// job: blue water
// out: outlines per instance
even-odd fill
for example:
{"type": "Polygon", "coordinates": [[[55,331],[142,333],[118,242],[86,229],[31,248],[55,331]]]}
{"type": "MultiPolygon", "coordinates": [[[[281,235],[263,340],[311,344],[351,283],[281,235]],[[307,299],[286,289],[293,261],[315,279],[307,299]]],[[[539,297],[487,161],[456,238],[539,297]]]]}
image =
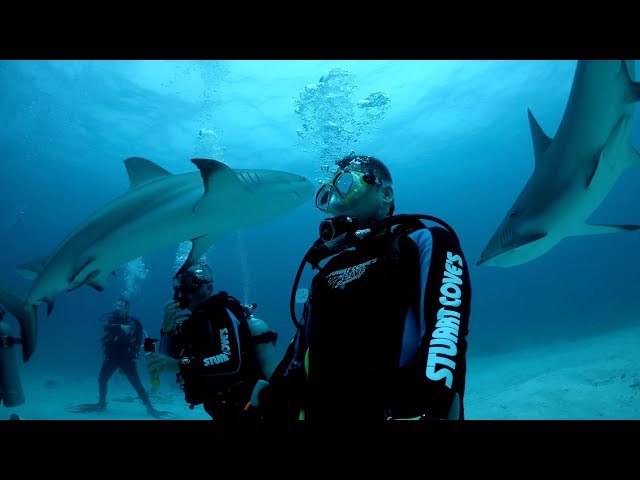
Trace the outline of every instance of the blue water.
{"type": "MultiPolygon", "coordinates": [[[[395,182],[397,213],[427,213],[441,217],[457,230],[470,263],[474,262],[531,174],[534,160],[526,108],[530,108],[547,134],[553,136],[562,118],[577,61],[1,61],[0,66],[0,111],[4,127],[0,132],[0,247],[0,283],[26,293],[30,282],[16,274],[15,266],[52,251],[81,220],[129,188],[123,160],[131,156],[145,156],[175,174],[196,170],[190,159],[198,155],[219,159],[233,168],[285,169],[318,181],[329,158],[339,158],[351,150],[380,158],[390,167],[395,182]],[[327,85],[325,95],[314,94],[322,77],[327,85]],[[369,110],[357,102],[369,98],[369,110]]],[[[473,301],[469,340],[469,358],[601,334],[637,322],[640,310],[640,232],[565,239],[548,253],[530,263],[507,269],[471,266],[473,301]]],[[[99,319],[127,289],[136,289],[130,312],[140,318],[149,334],[158,335],[163,304],[172,297],[171,281],[177,245],[145,255],[136,265],[121,268],[101,294],[87,287],[58,295],[51,317],[41,306],[37,349],[28,367],[46,374],[63,371],[95,378],[101,361],[99,319]]],[[[284,218],[227,234],[205,256],[215,271],[216,287],[258,305],[257,314],[279,332],[278,351],[282,355],[294,330],[289,315],[289,295],[298,264],[317,235],[318,222],[323,218],[310,202],[284,218]]],[[[639,223],[640,169],[634,167],[626,172],[592,218],[601,223],[639,223]]],[[[635,115],[630,142],[640,149],[640,119],[635,115]]]]}

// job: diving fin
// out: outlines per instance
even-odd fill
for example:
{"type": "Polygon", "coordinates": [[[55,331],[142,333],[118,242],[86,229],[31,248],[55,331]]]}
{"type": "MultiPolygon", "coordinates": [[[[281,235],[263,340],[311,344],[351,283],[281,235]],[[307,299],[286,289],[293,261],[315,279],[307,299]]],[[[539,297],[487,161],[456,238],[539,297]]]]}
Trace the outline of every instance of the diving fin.
{"type": "Polygon", "coordinates": [[[161,411],[157,410],[151,407],[147,409],[148,414],[157,419],[173,419],[177,417],[172,413],[167,411],[161,411]]]}
{"type": "Polygon", "coordinates": [[[106,404],[98,403],[93,404],[82,404],[70,407],[66,409],[67,412],[74,413],[86,413],[91,412],[102,411],[106,408],[106,404]]]}

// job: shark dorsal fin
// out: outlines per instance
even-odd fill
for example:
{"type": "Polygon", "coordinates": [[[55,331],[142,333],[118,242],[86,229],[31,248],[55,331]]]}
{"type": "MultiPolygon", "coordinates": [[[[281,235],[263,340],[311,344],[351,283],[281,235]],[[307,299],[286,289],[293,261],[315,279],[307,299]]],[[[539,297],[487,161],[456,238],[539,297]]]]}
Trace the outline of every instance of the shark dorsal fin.
{"type": "Polygon", "coordinates": [[[621,63],[622,63],[621,68],[624,79],[626,91],[625,94],[627,100],[631,103],[640,101],[640,82],[634,82],[631,75],[629,68],[633,67],[633,63],[629,65],[628,61],[622,60],[621,63]]]}
{"type": "Polygon", "coordinates": [[[215,183],[221,183],[226,181],[232,184],[239,184],[236,173],[227,165],[217,160],[196,158],[191,160],[199,169],[204,182],[205,194],[207,194],[215,188],[215,183]]]}
{"type": "Polygon", "coordinates": [[[535,161],[536,165],[540,163],[543,156],[553,139],[546,135],[535,118],[530,109],[528,109],[528,115],[532,139],[533,144],[535,161]]]}
{"type": "Polygon", "coordinates": [[[162,177],[173,174],[151,161],[140,157],[130,157],[124,161],[130,181],[130,188],[134,189],[144,184],[162,177]]]}
{"type": "Polygon", "coordinates": [[[199,169],[204,183],[204,195],[193,205],[193,212],[197,213],[202,205],[213,202],[220,201],[228,201],[228,196],[245,188],[243,184],[238,179],[236,172],[227,165],[217,160],[196,158],[191,160],[199,169]]]}

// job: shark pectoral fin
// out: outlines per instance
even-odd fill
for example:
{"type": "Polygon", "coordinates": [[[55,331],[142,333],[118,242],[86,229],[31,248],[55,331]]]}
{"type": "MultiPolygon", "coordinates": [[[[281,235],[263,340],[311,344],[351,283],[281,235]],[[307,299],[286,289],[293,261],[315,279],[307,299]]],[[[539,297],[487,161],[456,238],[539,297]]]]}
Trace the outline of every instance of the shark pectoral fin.
{"type": "Polygon", "coordinates": [[[73,272],[68,278],[68,287],[64,290],[67,292],[71,292],[79,288],[93,278],[99,274],[99,270],[94,270],[87,274],[84,279],[78,281],[79,275],[92,264],[95,260],[95,256],[90,257],[79,257],[79,261],[80,259],[85,258],[87,259],[79,266],[74,267],[73,272]]]}
{"type": "Polygon", "coordinates": [[[238,191],[244,188],[240,181],[238,180],[236,172],[225,164],[216,160],[198,158],[190,160],[199,168],[204,184],[204,195],[193,205],[193,212],[197,213],[207,204],[214,203],[221,200],[224,201],[226,197],[234,191],[238,191]]]}
{"type": "Polygon", "coordinates": [[[640,101],[640,82],[634,82],[631,77],[629,70],[629,66],[627,61],[622,60],[621,72],[623,76],[626,87],[625,95],[627,100],[631,103],[640,101]]]}
{"type": "Polygon", "coordinates": [[[542,232],[538,233],[532,233],[521,237],[521,241],[519,242],[518,247],[522,247],[523,246],[539,240],[547,236],[549,234],[546,232],[542,232]]]}
{"type": "Polygon", "coordinates": [[[208,234],[192,239],[191,242],[192,246],[189,254],[184,263],[176,273],[176,277],[179,275],[191,266],[199,261],[201,257],[205,254],[218,237],[218,235],[208,234]]]}
{"type": "Polygon", "coordinates": [[[607,183],[611,183],[611,176],[619,176],[622,171],[626,168],[634,164],[639,162],[637,153],[629,143],[627,138],[629,132],[631,116],[624,116],[618,122],[610,134],[605,144],[595,159],[592,170],[587,175],[585,187],[588,189],[593,187],[597,188],[601,180],[607,183]],[[626,155],[619,153],[624,151],[625,147],[630,150],[630,155],[626,155]]]}
{"type": "Polygon", "coordinates": [[[30,280],[34,280],[44,269],[45,266],[49,259],[49,257],[45,257],[43,256],[24,263],[16,267],[17,272],[25,278],[30,280]]]}
{"type": "Polygon", "coordinates": [[[173,174],[151,161],[140,157],[131,157],[124,160],[125,166],[129,177],[130,185],[130,189],[134,189],[144,184],[166,176],[172,175],[173,174]]]}
{"type": "Polygon", "coordinates": [[[46,297],[41,300],[47,304],[47,315],[50,316],[54,308],[55,300],[53,297],[46,297]]]}
{"type": "Polygon", "coordinates": [[[615,233],[624,232],[628,232],[633,231],[640,230],[640,225],[622,225],[600,224],[589,224],[585,223],[579,231],[574,234],[577,235],[594,235],[615,233]]]}
{"type": "Polygon", "coordinates": [[[87,280],[85,283],[93,288],[101,293],[103,291],[111,275],[115,275],[115,271],[110,273],[98,273],[87,280]]]}
{"type": "Polygon", "coordinates": [[[530,109],[528,109],[528,116],[530,127],[534,151],[535,164],[538,165],[552,141],[552,138],[546,135],[535,118],[530,109]]]}

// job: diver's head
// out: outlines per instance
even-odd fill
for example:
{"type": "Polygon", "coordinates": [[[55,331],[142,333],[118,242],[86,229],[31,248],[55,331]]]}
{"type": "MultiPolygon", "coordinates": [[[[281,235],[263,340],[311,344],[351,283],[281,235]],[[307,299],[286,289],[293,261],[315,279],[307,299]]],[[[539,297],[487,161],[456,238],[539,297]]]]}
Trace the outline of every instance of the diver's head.
{"type": "Polygon", "coordinates": [[[119,316],[123,318],[127,317],[129,312],[129,301],[123,298],[120,298],[120,299],[116,301],[113,308],[114,308],[114,312],[119,316]]]}
{"type": "Polygon", "coordinates": [[[388,169],[379,159],[369,156],[362,156],[352,153],[335,162],[339,169],[332,178],[319,189],[316,195],[316,207],[321,211],[336,216],[348,215],[357,218],[359,225],[364,228],[372,223],[382,219],[388,215],[392,215],[395,207],[393,185],[391,175],[388,169]]]}
{"type": "Polygon", "coordinates": [[[180,308],[184,309],[189,308],[207,299],[213,292],[213,276],[211,268],[205,263],[201,262],[190,266],[185,272],[174,278],[174,300],[180,304],[180,308]]]}

